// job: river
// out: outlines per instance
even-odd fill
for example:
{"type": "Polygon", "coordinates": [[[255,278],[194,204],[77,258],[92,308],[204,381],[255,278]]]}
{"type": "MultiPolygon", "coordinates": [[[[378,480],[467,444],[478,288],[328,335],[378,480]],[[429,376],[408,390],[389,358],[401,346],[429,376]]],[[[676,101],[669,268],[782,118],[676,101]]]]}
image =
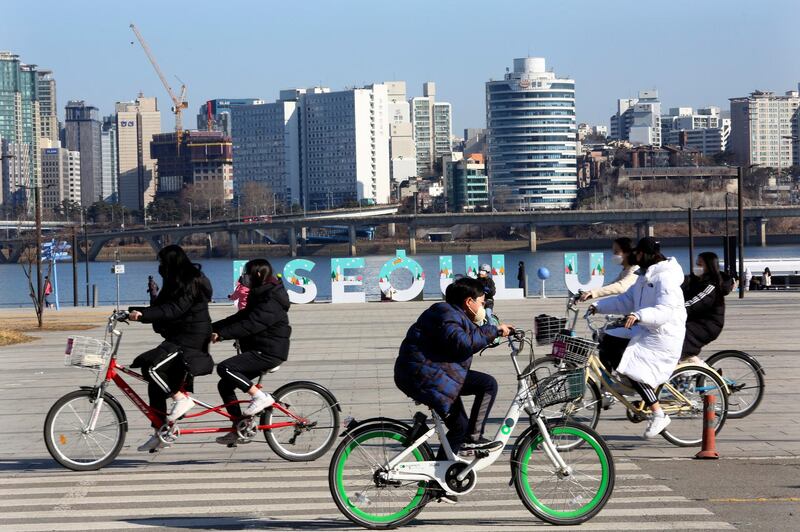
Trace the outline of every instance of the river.
{"type": "MultiPolygon", "coordinates": [[[[535,252],[504,252],[509,287],[516,287],[517,262],[524,261],[529,280],[530,292],[538,295],[541,282],[536,278],[538,268],[547,267],[552,274],[546,285],[547,292],[553,295],[564,295],[565,287],[562,273],[564,251],[547,250],[535,252]]],[[[160,284],[156,262],[130,262],[125,265],[125,273],[120,276],[120,299],[123,304],[144,303],[147,299],[146,288],[148,275],[154,275],[160,284]]],[[[21,307],[30,305],[25,275],[20,264],[0,264],[0,307],[21,307]]],[[[231,290],[233,277],[232,261],[228,259],[210,259],[198,261],[214,286],[214,301],[224,301],[231,290]]],[[[98,286],[100,304],[114,304],[116,296],[116,281],[112,269],[113,262],[94,262],[89,264],[90,283],[98,286]]],[[[441,298],[438,279],[439,254],[420,254],[412,257],[422,266],[427,278],[424,289],[425,299],[441,298]]],[[[366,300],[378,300],[380,296],[377,279],[381,266],[394,257],[389,255],[365,256],[366,267],[363,272],[366,300]]],[[[318,286],[317,302],[331,299],[330,257],[306,257],[317,264],[309,276],[318,286]]],[[[58,294],[62,306],[71,306],[73,302],[72,267],[71,262],[60,262],[57,267],[58,294]]],[[[800,257],[800,246],[747,247],[745,253],[746,258],[787,258],[800,257]]],[[[578,254],[578,274],[582,281],[589,281],[588,252],[605,252],[606,277],[613,278],[617,273],[617,267],[611,263],[609,249],[593,248],[578,254]]],[[[684,269],[688,271],[688,252],[686,248],[664,247],[665,255],[677,257],[684,269]]],[[[78,267],[78,288],[79,304],[86,304],[85,266],[81,263],[78,267]]],[[[401,270],[393,275],[392,280],[399,288],[406,288],[411,283],[410,275],[403,277],[406,270],[401,270]]],[[[465,261],[463,254],[452,254],[455,273],[463,273],[465,261]]],[[[290,258],[270,258],[277,272],[281,272],[290,258]]],[[[721,256],[721,248],[696,247],[696,253],[707,250],[714,251],[721,256]]],[[[492,263],[489,253],[479,255],[480,263],[492,263]]],[[[43,265],[43,276],[49,272],[49,265],[43,265]]]]}

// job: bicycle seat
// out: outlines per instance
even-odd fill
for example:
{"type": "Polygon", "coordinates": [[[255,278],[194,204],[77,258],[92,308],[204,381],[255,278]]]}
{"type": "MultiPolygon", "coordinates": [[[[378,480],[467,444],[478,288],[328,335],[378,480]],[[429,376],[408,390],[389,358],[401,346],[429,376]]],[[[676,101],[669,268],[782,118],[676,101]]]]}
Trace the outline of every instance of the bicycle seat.
{"type": "Polygon", "coordinates": [[[281,365],[278,365],[266,371],[265,373],[274,373],[278,371],[281,367],[281,365]]]}

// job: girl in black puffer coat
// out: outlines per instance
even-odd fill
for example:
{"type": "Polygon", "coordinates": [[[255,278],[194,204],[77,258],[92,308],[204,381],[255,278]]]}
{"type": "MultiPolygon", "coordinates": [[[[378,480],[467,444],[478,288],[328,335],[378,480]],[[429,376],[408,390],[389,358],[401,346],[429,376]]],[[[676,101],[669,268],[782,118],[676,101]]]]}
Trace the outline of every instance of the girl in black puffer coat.
{"type": "Polygon", "coordinates": [[[695,268],[682,285],[687,313],[686,333],[683,346],[681,358],[686,359],[697,356],[704,346],[716,339],[721,333],[724,325],[725,305],[724,297],[730,293],[732,287],[729,279],[720,272],[718,255],[711,252],[700,253],[697,259],[695,268]]]}
{"type": "MultiPolygon", "coordinates": [[[[154,331],[165,339],[159,346],[136,357],[131,366],[142,368],[142,374],[148,382],[149,403],[159,413],[166,412],[166,399],[171,396],[175,401],[166,417],[152,423],[157,430],[165,421],[174,422],[188,412],[195,403],[182,390],[191,391],[193,376],[209,375],[213,368],[213,361],[208,351],[211,335],[211,320],[207,306],[212,296],[211,283],[201,272],[199,265],[193,265],[181,247],[171,244],[158,252],[159,272],[163,279],[163,287],[150,307],[129,307],[131,320],[152,324],[154,331]]],[[[155,433],[146,443],[139,447],[139,451],[154,451],[164,445],[155,433]]]]}
{"type": "MultiPolygon", "coordinates": [[[[270,263],[263,259],[256,259],[248,262],[245,266],[242,284],[250,288],[246,307],[229,317],[214,323],[212,341],[238,339],[241,353],[218,364],[217,371],[221,379],[218,384],[220,394],[228,412],[237,420],[243,415],[249,416],[254,415],[273,404],[273,398],[253,384],[252,379],[269,370],[281,365],[288,357],[291,330],[287,312],[290,306],[288,294],[280,280],[274,277],[270,263]],[[251,395],[251,401],[242,412],[236,400],[236,388],[251,395]]],[[[233,432],[216,439],[218,443],[233,446],[239,442],[237,434],[233,432]]]]}

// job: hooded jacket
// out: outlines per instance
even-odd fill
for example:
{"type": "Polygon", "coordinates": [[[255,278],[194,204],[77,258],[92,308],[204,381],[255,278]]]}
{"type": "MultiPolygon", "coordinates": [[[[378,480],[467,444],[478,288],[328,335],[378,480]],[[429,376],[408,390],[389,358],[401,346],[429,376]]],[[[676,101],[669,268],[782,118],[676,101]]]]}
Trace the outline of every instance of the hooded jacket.
{"type": "Polygon", "coordinates": [[[417,321],[410,327],[400,349],[394,370],[395,382],[399,389],[414,399],[432,408],[441,415],[446,415],[461,391],[474,354],[492,343],[498,336],[498,329],[493,325],[476,326],[462,309],[445,302],[434,304],[421,314],[417,321]]]}
{"type": "MultiPolygon", "coordinates": [[[[141,314],[140,322],[152,324],[153,330],[164,338],[166,342],[183,350],[183,358],[191,374],[197,376],[209,374],[213,369],[213,360],[208,352],[208,347],[212,330],[208,305],[213,293],[210,281],[201,273],[187,289],[174,293],[167,293],[163,288],[150,307],[129,307],[130,311],[138,310],[141,314]]],[[[150,361],[135,360],[132,367],[137,367],[150,361]]],[[[173,346],[165,346],[168,351],[173,346]]]]}
{"type": "Polygon", "coordinates": [[[682,351],[682,359],[698,355],[704,346],[713,341],[720,335],[724,326],[725,306],[724,297],[729,294],[732,288],[732,284],[729,279],[724,279],[721,287],[717,289],[707,278],[690,275],[682,286],[687,314],[686,333],[682,351]]]}
{"type": "Polygon", "coordinates": [[[241,351],[259,351],[281,360],[288,358],[291,329],[288,318],[290,303],[288,293],[279,279],[271,277],[264,285],[251,289],[248,294],[247,306],[236,313],[213,324],[213,331],[223,339],[239,339],[241,351]]]}
{"type": "Polygon", "coordinates": [[[682,269],[675,258],[671,257],[649,267],[646,271],[639,270],[637,280],[625,293],[597,301],[595,305],[599,313],[608,314],[634,314],[639,320],[631,329],[615,329],[608,334],[631,339],[617,368],[618,372],[654,388],[667,381],[680,359],[686,328],[686,313],[681,285],[684,278],[682,269]]]}

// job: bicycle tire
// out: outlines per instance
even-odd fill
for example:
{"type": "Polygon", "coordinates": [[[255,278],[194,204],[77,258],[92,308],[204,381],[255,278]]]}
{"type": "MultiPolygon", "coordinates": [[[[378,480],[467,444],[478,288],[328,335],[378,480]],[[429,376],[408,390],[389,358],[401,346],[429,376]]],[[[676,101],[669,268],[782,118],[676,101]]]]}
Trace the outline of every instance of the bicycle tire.
{"type": "MultiPolygon", "coordinates": [[[[701,392],[699,400],[695,401],[691,412],[684,414],[669,414],[671,418],[671,423],[661,434],[665,439],[674,445],[684,447],[701,446],[704,423],[703,401],[701,397],[705,394],[701,392]],[[696,420],[696,437],[688,438],[678,435],[672,424],[679,420],[687,419],[696,420]]],[[[727,417],[727,393],[723,382],[714,371],[706,367],[698,365],[685,365],[676,369],[671,376],[669,383],[682,374],[692,372],[702,374],[705,379],[712,380],[717,391],[715,394],[719,403],[717,410],[717,424],[715,428],[715,434],[719,433],[724,425],[727,417]]],[[[668,410],[660,396],[666,384],[662,384],[655,392],[663,409],[668,410]]],[[[704,381],[703,387],[707,386],[704,381]]]]}
{"type": "MultiPolygon", "coordinates": [[[[315,428],[306,429],[298,424],[293,427],[289,433],[290,428],[282,429],[263,430],[267,444],[282,459],[293,462],[310,461],[315,460],[326,453],[334,445],[339,429],[339,413],[337,401],[327,389],[315,383],[293,382],[279,388],[274,394],[275,401],[286,405],[288,410],[297,416],[303,417],[316,416],[324,425],[319,429],[327,431],[323,435],[322,440],[317,443],[310,437],[303,439],[309,446],[305,452],[301,452],[297,446],[297,439],[304,433],[312,434],[315,428]],[[298,392],[304,392],[313,398],[313,404],[300,406],[296,401],[298,392]]],[[[292,419],[275,408],[268,408],[261,414],[261,424],[267,425],[292,419]]]]}
{"type": "MultiPolygon", "coordinates": [[[[70,404],[73,415],[81,424],[85,424],[95,401],[95,391],[91,389],[83,389],[71,392],[58,399],[49,410],[44,423],[44,439],[48,451],[55,461],[66,468],[76,471],[92,471],[101,469],[113,461],[118,455],[124,445],[127,429],[127,422],[121,407],[116,401],[108,399],[105,395],[101,413],[106,407],[113,417],[104,426],[112,427],[116,426],[117,430],[112,432],[113,438],[108,450],[98,457],[94,456],[94,452],[88,442],[90,438],[98,448],[102,445],[90,434],[83,434],[81,427],[74,436],[77,442],[84,441],[95,459],[86,461],[78,460],[65,454],[72,443],[74,438],[68,435],[67,431],[59,430],[58,421],[64,411],[65,406],[70,404]],[[71,405],[76,400],[86,401],[89,405],[71,405]],[[75,406],[85,413],[82,419],[75,406]]],[[[74,420],[67,425],[72,425],[74,430],[74,420]]],[[[112,435],[103,437],[111,439],[112,435]]]]}
{"type": "MultiPolygon", "coordinates": [[[[548,420],[566,419],[588,426],[593,429],[597,428],[602,409],[602,399],[599,387],[592,378],[587,378],[584,397],[576,401],[581,401],[581,406],[568,415],[564,416],[564,410],[569,407],[577,406],[576,402],[559,404],[544,409],[543,413],[548,420]],[[584,416],[576,415],[577,412],[586,412],[584,416]],[[586,398],[587,392],[589,396],[588,402],[586,398]]],[[[562,360],[548,355],[536,359],[523,370],[523,374],[527,374],[530,370],[534,370],[537,377],[542,378],[558,371],[558,367],[562,360]]],[[[566,361],[565,368],[572,369],[578,367],[566,361]]]]}
{"type": "Polygon", "coordinates": [[[528,510],[541,520],[556,525],[576,525],[590,520],[605,506],[613,492],[615,481],[615,468],[612,454],[607,444],[597,432],[587,426],[571,422],[548,427],[551,436],[567,466],[574,468],[570,476],[564,478],[556,472],[545,455],[535,466],[540,468],[536,474],[551,476],[555,483],[555,487],[547,489],[547,477],[530,479],[529,469],[534,452],[544,441],[537,428],[521,443],[514,466],[513,479],[518,496],[528,510]],[[580,505],[585,499],[582,494],[576,494],[575,486],[582,482],[597,484],[596,488],[589,488],[586,495],[589,501],[576,508],[566,509],[556,509],[543,496],[541,500],[536,493],[558,496],[555,491],[565,488],[571,499],[563,499],[564,504],[575,506],[580,505]],[[567,437],[581,440],[579,445],[571,444],[559,445],[560,440],[567,437]],[[581,462],[580,456],[587,456],[588,462],[581,462]],[[599,477],[595,466],[599,466],[599,477]],[[584,468],[591,471],[583,473],[584,468]]]}
{"type": "MultiPolygon", "coordinates": [[[[751,355],[740,351],[730,350],[724,350],[713,354],[705,362],[717,371],[728,386],[729,400],[727,417],[731,419],[741,419],[753,413],[761,403],[765,390],[765,381],[763,369],[751,355]],[[738,383],[743,377],[737,376],[733,381],[721,371],[720,361],[736,359],[749,368],[747,379],[754,379],[754,384],[748,383],[738,383]],[[744,394],[737,395],[741,389],[755,390],[755,398],[743,408],[738,407],[742,403],[744,394]],[[745,388],[738,388],[737,384],[744,384],[745,388]]],[[[744,375],[744,373],[737,373],[737,375],[744,375]]]]}
{"type": "MultiPolygon", "coordinates": [[[[371,440],[382,439],[395,447],[387,453],[385,442],[377,456],[385,460],[384,456],[390,456],[409,445],[407,426],[392,420],[385,420],[368,423],[345,434],[344,439],[333,453],[329,469],[329,486],[332,497],[339,511],[352,522],[364,528],[379,530],[396,528],[412,520],[422,511],[430,498],[430,493],[424,480],[409,485],[409,502],[405,504],[406,495],[398,503],[406,505],[387,515],[380,515],[367,512],[356,506],[365,499],[368,505],[372,504],[366,491],[374,489],[377,494],[372,496],[378,499],[381,489],[401,488],[403,486],[378,486],[376,473],[381,464],[375,459],[364,467],[363,479],[372,479],[375,487],[370,486],[370,480],[366,481],[366,488],[363,480],[355,482],[364,492],[349,492],[345,484],[345,468],[350,457],[373,457],[365,444],[371,440]],[[358,447],[360,452],[354,452],[358,447]]],[[[428,461],[433,460],[433,452],[429,443],[425,442],[414,450],[407,460],[428,461]]],[[[377,448],[381,448],[381,443],[376,441],[377,448]]],[[[398,500],[395,496],[391,495],[392,500],[398,500]]]]}

